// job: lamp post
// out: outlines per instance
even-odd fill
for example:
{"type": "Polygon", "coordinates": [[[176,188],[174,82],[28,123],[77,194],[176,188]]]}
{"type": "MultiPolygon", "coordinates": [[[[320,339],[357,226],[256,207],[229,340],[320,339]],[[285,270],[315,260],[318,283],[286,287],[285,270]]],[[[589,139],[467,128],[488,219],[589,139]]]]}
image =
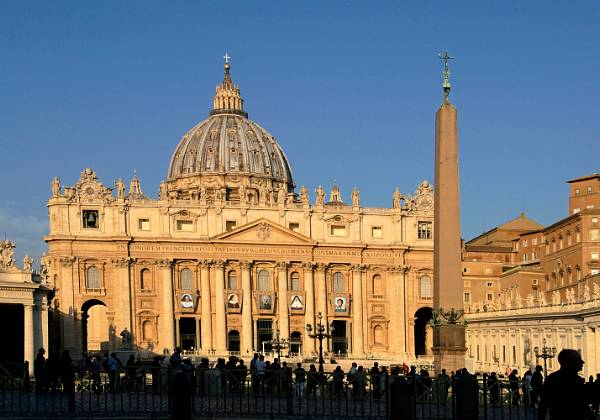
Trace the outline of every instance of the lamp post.
{"type": "Polygon", "coordinates": [[[326,326],[322,322],[322,315],[320,311],[317,316],[318,320],[318,324],[316,324],[313,331],[313,327],[310,323],[306,325],[306,328],[309,338],[316,339],[319,341],[319,372],[323,372],[323,366],[324,362],[323,355],[323,347],[322,345],[323,339],[331,338],[334,331],[333,321],[329,327],[331,332],[329,335],[326,331],[326,326]]]}
{"type": "Polygon", "coordinates": [[[281,361],[281,350],[287,348],[289,344],[288,340],[284,338],[280,338],[280,331],[278,327],[276,326],[275,334],[275,338],[272,339],[271,342],[272,349],[275,351],[278,357],[279,361],[281,361]]]}
{"type": "Polygon", "coordinates": [[[534,347],[534,351],[536,358],[536,363],[539,358],[542,358],[544,362],[544,377],[547,377],[547,359],[555,358],[556,352],[556,347],[550,347],[546,346],[546,340],[544,337],[543,342],[543,346],[540,352],[540,347],[534,347]]]}

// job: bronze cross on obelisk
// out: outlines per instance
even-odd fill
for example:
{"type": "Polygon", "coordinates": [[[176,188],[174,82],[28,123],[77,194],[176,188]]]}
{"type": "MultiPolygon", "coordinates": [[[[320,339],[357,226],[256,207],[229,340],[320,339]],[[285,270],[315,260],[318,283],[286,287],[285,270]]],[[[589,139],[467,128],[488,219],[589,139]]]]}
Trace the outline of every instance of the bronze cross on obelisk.
{"type": "Polygon", "coordinates": [[[450,73],[448,65],[448,61],[455,58],[453,57],[449,56],[448,51],[445,51],[443,55],[440,53],[438,53],[438,57],[443,60],[444,60],[444,68],[443,77],[444,75],[443,84],[443,88],[445,97],[447,98],[451,89],[451,85],[449,81],[449,77],[450,73]]]}

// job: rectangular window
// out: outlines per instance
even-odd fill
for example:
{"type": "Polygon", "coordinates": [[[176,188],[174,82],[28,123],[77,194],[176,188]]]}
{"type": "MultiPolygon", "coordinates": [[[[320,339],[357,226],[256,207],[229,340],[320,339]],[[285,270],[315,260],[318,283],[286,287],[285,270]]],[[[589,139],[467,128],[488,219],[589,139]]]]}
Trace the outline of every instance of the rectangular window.
{"type": "Polygon", "coordinates": [[[418,239],[432,239],[432,222],[418,222],[418,239]]]}
{"type": "Polygon", "coordinates": [[[596,260],[600,259],[600,253],[596,251],[595,252],[591,252],[591,258],[592,260],[596,260]]]}
{"type": "Polygon", "coordinates": [[[512,346],[512,358],[513,364],[516,364],[516,359],[517,361],[516,354],[516,347],[514,346],[512,346]]]}
{"type": "Polygon", "coordinates": [[[589,232],[590,240],[592,241],[596,241],[600,240],[600,231],[596,229],[591,229],[589,232]]]}
{"type": "Polygon", "coordinates": [[[371,234],[372,238],[377,239],[381,239],[383,236],[382,231],[382,227],[378,226],[373,226],[371,229],[371,234]]]}
{"type": "Polygon", "coordinates": [[[290,222],[288,225],[289,229],[295,232],[299,232],[300,230],[300,224],[295,222],[290,222]]]}
{"type": "Polygon", "coordinates": [[[533,246],[537,245],[537,238],[533,238],[532,241],[532,245],[535,245],[533,246]]]}
{"type": "Polygon", "coordinates": [[[477,360],[480,360],[480,346],[478,345],[477,344],[476,349],[477,360]]]}
{"type": "Polygon", "coordinates": [[[493,294],[491,293],[487,293],[487,301],[493,301],[493,294]]]}
{"type": "Polygon", "coordinates": [[[581,189],[577,188],[575,190],[575,195],[578,196],[580,195],[580,190],[581,189]]]}
{"type": "Polygon", "coordinates": [[[593,187],[589,186],[587,188],[587,193],[590,194],[592,193],[592,188],[593,187]]]}
{"type": "Polygon", "coordinates": [[[138,230],[141,231],[150,231],[150,221],[149,219],[141,218],[143,219],[138,219],[138,230]]]}
{"type": "Polygon", "coordinates": [[[187,232],[192,232],[194,228],[193,221],[183,220],[177,220],[176,224],[176,228],[178,231],[187,232]]]}
{"type": "Polygon", "coordinates": [[[237,223],[236,221],[228,220],[226,221],[226,225],[225,227],[227,232],[231,231],[236,228],[237,223]]]}
{"type": "Polygon", "coordinates": [[[502,355],[503,355],[502,359],[503,363],[506,363],[506,347],[504,344],[502,347],[502,355]]]}
{"type": "Polygon", "coordinates": [[[487,282],[486,285],[488,287],[493,287],[494,285],[494,283],[492,282],[487,282]]]}
{"type": "Polygon", "coordinates": [[[598,223],[598,218],[596,217],[592,217],[591,220],[592,225],[597,225],[598,223]]]}
{"type": "Polygon", "coordinates": [[[522,246],[525,247],[529,246],[528,245],[528,241],[527,240],[523,240],[522,242],[522,246]]]}
{"type": "Polygon", "coordinates": [[[332,236],[341,237],[345,237],[346,235],[346,227],[342,225],[331,225],[330,228],[330,235],[332,236]]]}
{"type": "Polygon", "coordinates": [[[98,213],[99,215],[98,210],[83,210],[82,212],[82,216],[83,228],[90,229],[97,229],[99,226],[98,213]]]}
{"type": "Polygon", "coordinates": [[[464,301],[465,303],[469,303],[470,301],[470,292],[465,292],[464,295],[464,301]]]}

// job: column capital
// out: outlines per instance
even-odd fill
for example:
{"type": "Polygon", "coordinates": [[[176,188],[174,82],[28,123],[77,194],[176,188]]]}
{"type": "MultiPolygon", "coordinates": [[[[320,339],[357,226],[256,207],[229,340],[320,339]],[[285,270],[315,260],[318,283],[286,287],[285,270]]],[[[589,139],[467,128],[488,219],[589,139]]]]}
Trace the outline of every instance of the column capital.
{"type": "Polygon", "coordinates": [[[225,267],[226,263],[226,261],[224,260],[213,260],[213,266],[218,269],[222,269],[225,267]]]}
{"type": "Polygon", "coordinates": [[[288,268],[289,267],[289,263],[284,261],[280,261],[276,263],[276,268],[280,271],[286,271],[288,268]]]}
{"type": "Polygon", "coordinates": [[[110,261],[111,265],[118,268],[127,268],[134,260],[133,258],[127,257],[121,257],[119,258],[112,258],[110,261]]]}
{"type": "Polygon", "coordinates": [[[403,267],[400,265],[392,265],[387,267],[387,271],[392,274],[397,274],[403,272],[403,267]]]}
{"type": "Polygon", "coordinates": [[[199,265],[201,268],[202,269],[209,269],[213,262],[214,261],[209,259],[205,259],[200,261],[199,260],[199,265]]]}
{"type": "Polygon", "coordinates": [[[369,265],[367,264],[353,264],[351,267],[353,271],[360,273],[364,273],[365,272],[369,269],[369,265]]]}
{"type": "Polygon", "coordinates": [[[29,304],[23,304],[24,310],[27,311],[33,311],[34,305],[35,304],[31,304],[27,303],[29,304]]]}
{"type": "Polygon", "coordinates": [[[60,257],[59,259],[61,266],[66,267],[68,267],[72,265],[75,261],[76,260],[75,257],[69,256],[65,256],[67,257],[60,257]]]}
{"type": "Polygon", "coordinates": [[[315,263],[311,262],[305,262],[301,264],[304,271],[313,271],[315,268],[315,263]]]}
{"type": "Polygon", "coordinates": [[[319,272],[325,272],[328,268],[328,264],[322,263],[317,263],[315,269],[319,272]]]}
{"type": "Polygon", "coordinates": [[[252,261],[243,260],[238,262],[241,269],[247,270],[252,268],[254,264],[254,262],[252,261]]]}
{"type": "Polygon", "coordinates": [[[157,259],[155,262],[157,266],[158,266],[162,268],[168,268],[173,266],[173,260],[171,259],[157,259]]]}

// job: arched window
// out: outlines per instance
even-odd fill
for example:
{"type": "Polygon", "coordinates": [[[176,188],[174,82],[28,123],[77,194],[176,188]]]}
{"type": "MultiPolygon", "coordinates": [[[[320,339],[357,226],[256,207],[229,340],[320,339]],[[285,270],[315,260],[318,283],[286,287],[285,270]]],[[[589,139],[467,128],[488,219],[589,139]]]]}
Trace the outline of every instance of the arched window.
{"type": "Polygon", "coordinates": [[[154,337],[153,336],[153,331],[152,322],[149,320],[145,320],[142,324],[142,328],[143,340],[146,341],[153,341],[154,337]]]}
{"type": "Polygon", "coordinates": [[[295,331],[291,333],[290,338],[290,352],[298,354],[301,353],[302,341],[302,335],[299,331],[295,331]]]}
{"type": "Polygon", "coordinates": [[[230,289],[236,289],[238,288],[237,283],[237,273],[233,270],[228,272],[227,283],[227,288],[230,289]]]}
{"type": "Polygon", "coordinates": [[[432,293],[431,280],[429,276],[424,276],[420,278],[419,285],[420,297],[423,298],[430,298],[432,297],[432,293]]]}
{"type": "Polygon", "coordinates": [[[152,287],[152,283],[151,274],[149,269],[142,269],[140,275],[140,283],[141,289],[146,290],[151,289],[152,287]]]}
{"type": "Polygon", "coordinates": [[[292,272],[290,276],[290,290],[295,291],[299,291],[300,289],[300,277],[298,272],[292,272]]]}
{"type": "Polygon", "coordinates": [[[258,290],[261,291],[266,291],[271,290],[270,278],[270,274],[268,271],[264,270],[260,270],[258,273],[258,290]]]}
{"type": "Polygon", "coordinates": [[[90,267],[87,269],[86,280],[86,288],[91,289],[100,289],[101,287],[100,275],[99,270],[95,267],[90,267]]]}
{"type": "Polygon", "coordinates": [[[333,292],[345,292],[344,276],[341,272],[335,272],[333,275],[333,292]]]}
{"type": "Polygon", "coordinates": [[[384,339],[384,331],[382,326],[378,325],[376,325],[373,330],[373,334],[374,342],[375,345],[383,345],[385,344],[384,339]]]}
{"type": "Polygon", "coordinates": [[[377,274],[372,277],[372,293],[375,295],[382,295],[383,293],[383,281],[381,275],[377,274]]]}
{"type": "Polygon", "coordinates": [[[193,274],[191,270],[186,268],[185,268],[180,271],[179,288],[183,290],[192,290],[193,288],[193,274]]]}
{"type": "Polygon", "coordinates": [[[228,351],[237,352],[241,351],[240,350],[240,333],[236,330],[232,330],[228,332],[228,342],[227,347],[228,351]]]}

